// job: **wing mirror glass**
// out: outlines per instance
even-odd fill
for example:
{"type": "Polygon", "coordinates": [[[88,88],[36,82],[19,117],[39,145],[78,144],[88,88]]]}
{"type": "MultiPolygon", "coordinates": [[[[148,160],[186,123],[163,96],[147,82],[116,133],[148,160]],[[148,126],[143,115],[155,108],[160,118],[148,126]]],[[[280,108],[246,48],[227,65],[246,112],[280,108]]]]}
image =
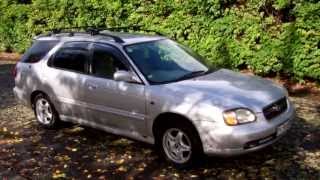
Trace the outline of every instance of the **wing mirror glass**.
{"type": "Polygon", "coordinates": [[[114,80],[119,81],[129,82],[134,83],[141,83],[141,81],[136,75],[129,71],[128,71],[118,70],[120,71],[116,71],[113,76],[114,80]]]}

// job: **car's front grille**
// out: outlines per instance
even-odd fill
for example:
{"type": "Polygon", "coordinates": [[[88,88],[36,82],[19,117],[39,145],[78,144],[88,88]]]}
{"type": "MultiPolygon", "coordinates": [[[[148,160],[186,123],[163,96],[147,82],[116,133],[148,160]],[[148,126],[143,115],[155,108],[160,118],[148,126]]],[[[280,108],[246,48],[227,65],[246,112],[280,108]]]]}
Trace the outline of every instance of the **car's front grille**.
{"type": "Polygon", "coordinates": [[[276,117],[285,111],[286,111],[287,107],[287,101],[286,97],[285,97],[269,105],[264,108],[263,107],[263,111],[265,118],[269,120],[276,117]]]}

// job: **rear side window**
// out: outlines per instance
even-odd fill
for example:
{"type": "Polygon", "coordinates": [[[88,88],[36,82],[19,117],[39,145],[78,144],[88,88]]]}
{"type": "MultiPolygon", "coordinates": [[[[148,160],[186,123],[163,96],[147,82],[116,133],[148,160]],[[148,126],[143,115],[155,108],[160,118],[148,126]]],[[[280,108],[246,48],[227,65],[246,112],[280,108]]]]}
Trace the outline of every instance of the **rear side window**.
{"type": "Polygon", "coordinates": [[[78,44],[72,43],[67,43],[59,50],[57,52],[49,62],[49,66],[61,69],[83,73],[86,73],[88,65],[88,58],[89,52],[87,48],[88,47],[88,43],[76,43],[78,44]]]}
{"type": "Polygon", "coordinates": [[[54,46],[58,44],[59,41],[35,41],[31,47],[23,56],[21,60],[21,62],[30,63],[35,63],[40,61],[54,46]]]}

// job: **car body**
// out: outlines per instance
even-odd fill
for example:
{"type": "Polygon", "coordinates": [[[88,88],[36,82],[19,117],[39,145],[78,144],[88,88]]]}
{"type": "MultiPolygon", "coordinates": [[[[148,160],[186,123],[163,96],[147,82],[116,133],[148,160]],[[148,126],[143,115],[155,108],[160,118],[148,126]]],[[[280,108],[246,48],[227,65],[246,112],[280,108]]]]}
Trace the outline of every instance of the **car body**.
{"type": "MultiPolygon", "coordinates": [[[[295,116],[295,110],[293,105],[289,100],[286,90],[282,87],[275,84],[269,80],[224,69],[216,69],[212,71],[194,61],[188,50],[182,48],[174,42],[162,36],[108,32],[95,35],[83,33],[62,33],[37,37],[34,44],[16,66],[14,94],[22,102],[36,109],[34,99],[39,93],[43,94],[55,110],[60,120],[73,122],[101,129],[116,134],[153,144],[157,144],[157,129],[175,124],[171,132],[177,129],[176,136],[179,136],[179,129],[184,129],[189,135],[185,141],[195,142],[199,141],[201,147],[197,150],[209,155],[228,156],[243,154],[260,149],[277,141],[290,128],[295,116]],[[148,60],[157,59],[151,53],[164,53],[171,58],[176,60],[166,65],[167,71],[162,69],[152,74],[147,74],[147,65],[142,61],[142,54],[150,54],[145,56],[150,56],[148,60]],[[168,79],[181,74],[188,65],[197,67],[204,70],[194,76],[177,79],[172,81],[168,79]],[[111,72],[104,73],[103,69],[110,69],[111,65],[101,63],[100,59],[105,59],[104,51],[113,58],[120,61],[122,65],[114,65],[114,59],[111,72]],[[80,59],[83,64],[67,64],[68,58],[72,61],[80,59]],[[187,127],[192,127],[193,131],[191,136],[187,127]],[[182,63],[179,58],[190,59],[182,63]],[[173,123],[174,119],[180,119],[178,123],[173,123]],[[169,53],[170,49],[175,49],[174,53],[169,53]],[[148,53],[139,50],[149,49],[148,53]],[[188,123],[179,128],[184,122],[188,123]],[[171,46],[167,51],[166,46],[171,46]],[[174,56],[178,53],[179,57],[174,56]]],[[[185,161],[176,161],[169,157],[169,160],[178,165],[189,163],[189,159],[185,161]]],[[[156,63],[150,64],[152,71],[157,67],[156,63]]],[[[172,147],[177,144],[168,142],[168,146],[172,147]]],[[[164,136],[161,145],[166,146],[164,136]]],[[[170,135],[165,137],[170,139],[170,135]]]]}

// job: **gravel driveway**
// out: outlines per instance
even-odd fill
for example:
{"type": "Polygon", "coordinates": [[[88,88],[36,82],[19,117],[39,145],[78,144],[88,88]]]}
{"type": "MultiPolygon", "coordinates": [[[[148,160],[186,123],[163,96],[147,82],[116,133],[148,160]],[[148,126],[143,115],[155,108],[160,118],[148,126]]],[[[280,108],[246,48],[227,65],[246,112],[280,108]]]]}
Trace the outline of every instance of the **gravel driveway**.
{"type": "Polygon", "coordinates": [[[176,170],[161,160],[150,145],[130,140],[94,129],[77,126],[71,126],[58,130],[44,130],[37,125],[32,111],[16,102],[13,96],[12,89],[14,82],[10,72],[13,66],[13,62],[5,61],[0,61],[0,179],[27,179],[72,178],[77,179],[81,178],[104,179],[124,179],[133,177],[140,179],[153,178],[157,179],[172,178],[181,179],[179,178],[244,179],[320,179],[320,94],[302,94],[292,98],[297,108],[298,117],[288,135],[272,146],[258,152],[234,158],[218,158],[212,157],[208,158],[198,167],[188,170],[176,170]]]}

